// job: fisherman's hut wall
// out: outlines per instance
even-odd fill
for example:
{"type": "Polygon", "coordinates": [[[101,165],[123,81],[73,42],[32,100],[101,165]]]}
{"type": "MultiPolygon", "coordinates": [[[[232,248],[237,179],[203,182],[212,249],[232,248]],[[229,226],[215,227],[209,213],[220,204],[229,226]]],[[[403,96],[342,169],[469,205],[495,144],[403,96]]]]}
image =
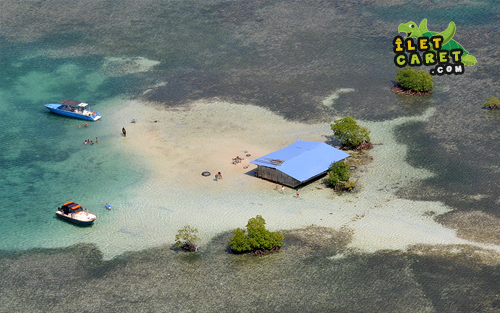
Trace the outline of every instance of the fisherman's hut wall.
{"type": "Polygon", "coordinates": [[[288,186],[293,188],[301,184],[301,182],[282,172],[274,168],[271,168],[262,166],[258,166],[257,175],[258,177],[266,179],[271,181],[277,183],[288,186]]]}

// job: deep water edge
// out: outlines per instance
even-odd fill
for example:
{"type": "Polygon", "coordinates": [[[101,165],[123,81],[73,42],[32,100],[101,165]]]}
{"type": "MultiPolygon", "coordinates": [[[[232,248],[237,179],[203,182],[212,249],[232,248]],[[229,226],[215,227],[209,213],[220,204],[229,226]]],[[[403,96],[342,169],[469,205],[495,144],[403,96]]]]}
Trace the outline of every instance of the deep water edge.
{"type": "Polygon", "coordinates": [[[2,294],[2,312],[61,312],[71,303],[80,312],[136,311],[173,312],[212,312],[214,308],[224,311],[245,312],[305,311],[354,312],[380,311],[385,312],[472,312],[497,310],[500,306],[498,279],[499,274],[498,255],[490,254],[468,246],[414,246],[405,251],[381,251],[369,254],[352,251],[339,251],[335,254],[304,240],[293,240],[293,231],[287,231],[283,250],[260,258],[247,254],[239,255],[229,254],[225,248],[231,233],[223,234],[215,238],[198,253],[182,252],[167,246],[124,254],[111,260],[103,261],[101,252],[93,245],[81,244],[62,249],[36,249],[21,253],[6,253],[0,259],[2,294]]]}

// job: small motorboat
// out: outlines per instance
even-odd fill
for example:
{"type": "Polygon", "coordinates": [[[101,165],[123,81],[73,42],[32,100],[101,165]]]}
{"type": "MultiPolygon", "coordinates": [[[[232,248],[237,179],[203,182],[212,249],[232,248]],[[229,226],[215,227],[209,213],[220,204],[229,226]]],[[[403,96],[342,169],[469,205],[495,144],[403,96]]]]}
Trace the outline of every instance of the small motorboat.
{"type": "Polygon", "coordinates": [[[96,215],[84,210],[81,205],[71,201],[65,203],[56,211],[56,215],[63,219],[76,224],[81,225],[92,225],[97,218],[96,215]]]}
{"type": "Polygon", "coordinates": [[[106,209],[111,210],[111,205],[107,203],[106,202],[106,206],[105,204],[106,209]]]}
{"type": "Polygon", "coordinates": [[[88,120],[95,121],[100,120],[101,116],[99,112],[86,109],[85,107],[89,104],[81,102],[72,100],[64,100],[57,104],[45,104],[45,107],[54,113],[65,116],[83,119],[88,120]]]}

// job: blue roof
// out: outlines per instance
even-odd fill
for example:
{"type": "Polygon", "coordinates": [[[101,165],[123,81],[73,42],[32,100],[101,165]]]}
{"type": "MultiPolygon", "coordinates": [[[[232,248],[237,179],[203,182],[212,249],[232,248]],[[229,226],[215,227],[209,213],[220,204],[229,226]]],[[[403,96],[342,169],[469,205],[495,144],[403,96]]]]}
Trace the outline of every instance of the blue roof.
{"type": "Polygon", "coordinates": [[[331,164],[344,159],[350,156],[349,154],[333,147],[325,143],[298,140],[294,143],[280,150],[276,151],[250,162],[257,165],[274,168],[296,179],[301,182],[305,181],[322,173],[328,170],[331,164]]]}

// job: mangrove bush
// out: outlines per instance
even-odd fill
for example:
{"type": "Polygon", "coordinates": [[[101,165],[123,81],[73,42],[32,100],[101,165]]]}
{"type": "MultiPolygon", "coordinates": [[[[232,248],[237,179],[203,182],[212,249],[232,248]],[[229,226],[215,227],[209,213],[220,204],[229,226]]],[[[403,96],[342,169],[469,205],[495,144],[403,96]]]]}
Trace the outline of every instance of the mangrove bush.
{"type": "Polygon", "coordinates": [[[357,123],[353,118],[348,116],[344,118],[336,120],[331,124],[331,128],[335,136],[340,139],[343,145],[348,148],[355,148],[359,147],[362,143],[366,143],[370,141],[369,135],[370,131],[365,127],[360,127],[357,123]]]}
{"type": "Polygon", "coordinates": [[[263,217],[259,215],[255,216],[257,217],[249,219],[249,220],[246,226],[246,230],[239,228],[235,229],[233,234],[228,244],[232,251],[239,253],[248,252],[253,252],[256,254],[261,254],[272,251],[275,251],[279,249],[283,243],[284,237],[281,233],[268,231],[265,227],[265,221],[263,217]]]}
{"type": "Polygon", "coordinates": [[[396,82],[399,83],[404,90],[410,90],[415,92],[419,92],[426,93],[432,91],[433,87],[433,77],[427,72],[421,69],[420,70],[416,70],[410,67],[406,67],[402,69],[398,69],[396,78],[396,82]]]}
{"type": "Polygon", "coordinates": [[[487,102],[484,103],[484,107],[492,110],[496,110],[500,109],[500,100],[497,98],[493,96],[489,98],[488,97],[487,102]]]}
{"type": "Polygon", "coordinates": [[[349,165],[342,161],[338,161],[340,162],[332,163],[328,171],[328,183],[336,190],[347,190],[351,191],[356,187],[356,183],[350,181],[351,174],[349,171],[349,165]]]}
{"type": "Polygon", "coordinates": [[[199,248],[198,243],[201,239],[196,235],[198,234],[198,230],[197,228],[193,228],[189,225],[187,225],[180,229],[179,229],[178,233],[175,237],[176,242],[175,242],[177,246],[185,250],[192,252],[196,252],[199,248]]]}

